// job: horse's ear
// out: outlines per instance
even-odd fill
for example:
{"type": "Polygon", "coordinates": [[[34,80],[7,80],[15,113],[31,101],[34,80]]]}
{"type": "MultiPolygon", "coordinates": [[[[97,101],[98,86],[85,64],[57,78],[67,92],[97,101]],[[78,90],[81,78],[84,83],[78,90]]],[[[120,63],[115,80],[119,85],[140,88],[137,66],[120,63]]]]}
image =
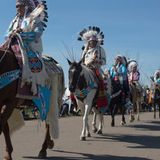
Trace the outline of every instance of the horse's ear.
{"type": "Polygon", "coordinates": [[[67,57],[68,64],[71,65],[72,63],[67,57]]]}

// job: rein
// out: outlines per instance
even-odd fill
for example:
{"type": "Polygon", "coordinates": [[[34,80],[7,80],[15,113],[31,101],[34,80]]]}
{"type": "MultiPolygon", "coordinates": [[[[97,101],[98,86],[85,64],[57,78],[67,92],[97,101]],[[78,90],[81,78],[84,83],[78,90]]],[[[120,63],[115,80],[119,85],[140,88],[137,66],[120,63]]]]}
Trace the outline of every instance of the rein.
{"type": "Polygon", "coordinates": [[[8,51],[11,41],[11,39],[10,39],[6,49],[5,50],[5,51],[1,58],[0,59],[0,63],[1,63],[6,55],[7,51],[8,51]]]}
{"type": "Polygon", "coordinates": [[[91,82],[88,87],[81,90],[78,91],[80,92],[75,93],[76,96],[82,98],[86,97],[90,91],[91,89],[95,88],[94,82],[91,82]]]}

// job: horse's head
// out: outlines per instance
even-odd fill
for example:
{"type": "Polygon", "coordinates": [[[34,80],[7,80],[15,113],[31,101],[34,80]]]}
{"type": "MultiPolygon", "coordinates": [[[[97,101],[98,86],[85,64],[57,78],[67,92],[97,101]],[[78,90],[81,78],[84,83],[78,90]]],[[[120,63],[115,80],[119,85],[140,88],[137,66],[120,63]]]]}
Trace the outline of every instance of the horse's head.
{"type": "Polygon", "coordinates": [[[81,73],[82,69],[81,61],[79,62],[72,62],[69,60],[68,59],[68,63],[70,67],[69,68],[69,74],[68,72],[69,80],[69,88],[70,92],[75,92],[75,90],[77,86],[81,73]]]}

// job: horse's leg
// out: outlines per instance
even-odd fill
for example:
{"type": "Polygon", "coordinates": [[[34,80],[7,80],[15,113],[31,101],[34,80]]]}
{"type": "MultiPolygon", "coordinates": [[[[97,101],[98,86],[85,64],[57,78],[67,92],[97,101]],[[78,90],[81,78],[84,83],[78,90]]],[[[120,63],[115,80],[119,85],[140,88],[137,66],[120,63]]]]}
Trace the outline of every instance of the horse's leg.
{"type": "Polygon", "coordinates": [[[109,109],[110,107],[111,119],[111,126],[114,127],[115,125],[115,111],[114,113],[115,103],[114,105],[113,100],[112,99],[110,105],[109,109]]]}
{"type": "Polygon", "coordinates": [[[2,131],[4,126],[6,125],[7,121],[11,115],[13,111],[15,106],[17,106],[15,104],[8,100],[5,104],[6,105],[2,106],[0,114],[0,135],[2,131]]]}
{"type": "Polygon", "coordinates": [[[46,124],[46,130],[44,142],[43,141],[42,147],[39,153],[38,157],[41,158],[46,158],[47,154],[47,148],[52,149],[54,147],[54,143],[52,139],[51,138],[49,131],[49,124],[46,124]]]}
{"type": "Polygon", "coordinates": [[[4,160],[12,160],[11,153],[12,155],[13,149],[11,141],[9,128],[8,123],[9,122],[5,123],[4,127],[3,128],[3,132],[5,140],[6,147],[5,152],[4,160]]]}
{"type": "Polygon", "coordinates": [[[117,104],[118,106],[117,102],[115,100],[116,103],[113,103],[112,108],[112,113],[111,111],[112,115],[111,113],[112,118],[111,125],[113,128],[115,125],[115,118],[116,112],[118,109],[117,104]]]}
{"type": "Polygon", "coordinates": [[[158,104],[159,116],[160,119],[160,101],[158,104]]]}
{"type": "Polygon", "coordinates": [[[99,125],[98,129],[97,134],[102,134],[103,120],[103,114],[102,113],[98,113],[99,125]]]}
{"type": "Polygon", "coordinates": [[[91,112],[92,102],[96,92],[96,90],[92,90],[92,92],[91,90],[84,101],[85,107],[83,119],[83,128],[81,133],[80,140],[85,141],[86,139],[86,133],[88,122],[88,118],[90,110],[91,112]]]}
{"type": "Polygon", "coordinates": [[[86,132],[88,119],[89,111],[91,107],[87,104],[85,105],[85,109],[83,117],[83,128],[81,133],[80,140],[84,141],[85,139],[86,141],[86,132]]]}
{"type": "Polygon", "coordinates": [[[153,104],[154,112],[154,119],[156,119],[156,106],[155,99],[153,104]]]}
{"type": "Polygon", "coordinates": [[[91,137],[89,126],[88,122],[87,124],[86,135],[86,137],[91,137]]]}
{"type": "Polygon", "coordinates": [[[122,111],[122,118],[121,125],[125,125],[126,124],[125,117],[125,113],[126,109],[124,105],[122,107],[121,105],[122,111]]]}
{"type": "Polygon", "coordinates": [[[133,107],[130,111],[130,118],[129,118],[131,123],[132,122],[135,120],[134,114],[136,112],[134,111],[135,109],[135,105],[136,105],[133,100],[133,107]]]}
{"type": "Polygon", "coordinates": [[[138,98],[136,102],[136,107],[137,117],[137,121],[141,120],[140,119],[140,102],[138,98]]]}
{"type": "Polygon", "coordinates": [[[93,114],[92,125],[92,129],[93,133],[96,133],[97,131],[96,122],[97,114],[94,110],[96,109],[94,107],[93,109],[93,114]]]}

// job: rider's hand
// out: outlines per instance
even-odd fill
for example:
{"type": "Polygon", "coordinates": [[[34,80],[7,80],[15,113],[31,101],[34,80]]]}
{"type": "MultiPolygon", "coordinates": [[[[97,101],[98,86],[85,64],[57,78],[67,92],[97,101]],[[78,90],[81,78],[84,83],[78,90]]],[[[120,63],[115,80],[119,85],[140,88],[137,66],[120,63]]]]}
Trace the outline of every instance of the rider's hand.
{"type": "Polygon", "coordinates": [[[19,28],[15,30],[15,33],[19,33],[23,31],[21,30],[23,29],[19,28]]]}

